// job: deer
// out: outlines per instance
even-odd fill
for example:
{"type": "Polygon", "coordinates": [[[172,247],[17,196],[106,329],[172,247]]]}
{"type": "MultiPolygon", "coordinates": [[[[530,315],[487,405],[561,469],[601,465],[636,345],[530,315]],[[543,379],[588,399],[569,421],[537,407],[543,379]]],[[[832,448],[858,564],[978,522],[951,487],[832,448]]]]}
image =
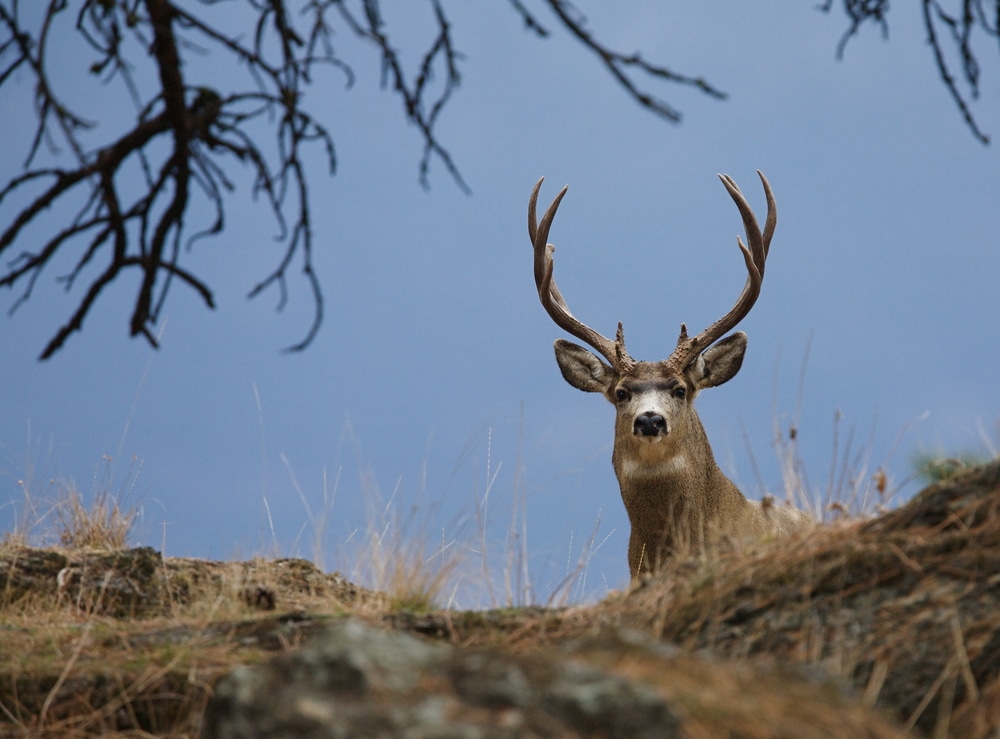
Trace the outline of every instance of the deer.
{"type": "Polygon", "coordinates": [[[528,229],[534,252],[534,277],[541,304],[557,326],[597,352],[560,338],[554,342],[556,360],[564,379],[578,390],[603,394],[616,410],[612,461],[629,521],[628,565],[632,579],[654,572],[678,552],[703,551],[711,541],[790,534],[814,523],[803,511],[776,503],[769,496],[762,501],[749,500],[719,468],[693,402],[701,390],[729,382],[742,367],[748,336],[741,330],[721,339],[748,315],[760,294],[770,243],[778,220],[775,199],[767,178],[758,170],[768,206],[763,233],[747,200],[731,176],[718,175],[740,212],[749,245],[736,237],[749,276],[731,311],[692,337],[682,322],[675,350],[663,362],[635,361],[626,351],[623,326],[619,321],[614,341],[575,318],[553,278],[555,247],[548,242],[550,227],[569,186],[562,188],[538,223],[535,209],[544,177],[537,181],[529,198],[528,229]]]}

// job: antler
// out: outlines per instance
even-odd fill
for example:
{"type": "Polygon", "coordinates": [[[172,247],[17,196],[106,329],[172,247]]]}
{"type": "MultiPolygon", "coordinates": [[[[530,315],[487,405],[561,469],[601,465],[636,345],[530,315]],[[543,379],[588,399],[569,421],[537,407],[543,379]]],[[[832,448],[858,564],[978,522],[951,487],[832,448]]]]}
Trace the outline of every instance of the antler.
{"type": "Polygon", "coordinates": [[[626,352],[622,325],[619,321],[615,342],[611,340],[574,318],[553,278],[553,258],[554,246],[547,243],[549,230],[559,205],[568,190],[568,185],[561,190],[544,214],[540,224],[536,220],[536,207],[538,195],[545,177],[541,177],[535,185],[530,196],[528,212],[528,232],[534,248],[534,274],[540,300],[544,308],[559,327],[597,350],[620,375],[634,368],[635,362],[626,352]]]}
{"type": "Polygon", "coordinates": [[[741,213],[749,244],[749,248],[738,235],[737,241],[745,260],[748,276],[742,292],[731,310],[696,336],[689,339],[686,327],[682,322],[676,349],[665,362],[682,372],[697,356],[734,327],[748,314],[759,296],[771,239],[777,222],[776,203],[768,181],[761,171],[756,170],[763,184],[768,209],[763,234],[752,210],[735,181],[728,175],[718,175],[741,213]]]}

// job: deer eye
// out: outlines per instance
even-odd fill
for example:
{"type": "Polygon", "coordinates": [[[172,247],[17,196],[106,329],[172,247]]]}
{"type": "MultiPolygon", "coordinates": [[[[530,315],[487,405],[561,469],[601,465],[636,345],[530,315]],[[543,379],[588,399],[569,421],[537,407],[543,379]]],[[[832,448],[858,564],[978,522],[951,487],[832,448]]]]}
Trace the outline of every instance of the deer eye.
{"type": "Polygon", "coordinates": [[[674,389],[671,394],[674,398],[679,399],[686,399],[686,387],[680,386],[674,389]]]}
{"type": "Polygon", "coordinates": [[[623,388],[620,388],[616,390],[615,396],[618,402],[625,402],[629,400],[632,394],[627,390],[623,388]]]}

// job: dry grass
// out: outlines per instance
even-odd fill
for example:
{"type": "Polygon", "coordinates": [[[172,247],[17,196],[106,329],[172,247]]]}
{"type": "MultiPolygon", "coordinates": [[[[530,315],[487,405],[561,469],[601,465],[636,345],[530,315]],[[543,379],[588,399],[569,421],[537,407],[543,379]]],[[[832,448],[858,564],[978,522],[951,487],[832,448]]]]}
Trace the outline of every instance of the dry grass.
{"type": "MultiPolygon", "coordinates": [[[[589,564],[603,542],[596,538],[600,522],[568,563],[563,579],[546,592],[538,594],[529,566],[527,499],[521,455],[524,430],[518,429],[514,474],[501,477],[511,467],[493,457],[493,429],[487,429],[483,439],[471,439],[455,470],[473,447],[485,446],[485,467],[471,490],[472,512],[459,512],[443,527],[438,520],[442,504],[427,489],[408,490],[399,479],[387,492],[379,485],[376,473],[367,463],[360,444],[347,423],[341,443],[351,449],[358,469],[359,489],[352,494],[366,503],[365,525],[350,532],[343,543],[335,547],[341,570],[353,581],[383,593],[401,610],[487,608],[544,605],[557,606],[584,598],[589,564]],[[502,487],[498,481],[510,479],[510,488],[502,487]]],[[[338,473],[329,485],[324,481],[320,506],[312,505],[286,461],[290,479],[309,522],[304,529],[311,530],[314,560],[322,564],[327,522],[338,518],[332,513],[341,479],[338,473]]]]}
{"type": "Polygon", "coordinates": [[[875,519],[832,524],[780,544],[736,549],[699,560],[678,561],[623,599],[618,614],[622,621],[690,650],[708,649],[731,660],[760,659],[816,665],[852,683],[867,704],[895,712],[906,729],[915,727],[930,736],[948,736],[952,720],[960,722],[982,710],[981,695],[992,691],[1000,666],[1000,467],[1000,460],[936,484],[904,506],[875,519]]]}
{"type": "Polygon", "coordinates": [[[810,476],[800,450],[801,432],[794,420],[784,432],[776,421],[774,427],[774,446],[782,478],[783,498],[794,506],[811,512],[817,520],[826,521],[867,517],[884,511],[894,492],[894,486],[888,472],[889,460],[874,468],[871,460],[872,438],[858,444],[853,427],[843,431],[842,416],[838,411],[833,418],[829,469],[822,484],[817,484],[810,476]]]}
{"type": "Polygon", "coordinates": [[[431,548],[420,538],[406,538],[404,530],[397,526],[390,526],[377,532],[370,532],[367,552],[357,571],[362,575],[360,581],[372,583],[375,590],[386,594],[391,608],[395,610],[426,612],[440,606],[440,601],[448,586],[455,582],[458,571],[462,564],[462,556],[458,547],[452,542],[443,542],[431,548]]]}
{"type": "Polygon", "coordinates": [[[253,664],[279,652],[294,648],[312,629],[337,614],[351,613],[371,618],[387,609],[385,597],[356,587],[337,575],[326,575],[304,560],[254,560],[228,563],[189,559],[162,559],[150,548],[104,552],[6,547],[0,554],[0,618],[5,639],[0,656],[0,714],[25,737],[43,734],[65,736],[150,735],[195,736],[214,681],[238,665],[253,664]]]}
{"type": "Polygon", "coordinates": [[[136,508],[123,509],[116,498],[105,491],[99,492],[92,503],[88,506],[74,486],[70,486],[65,497],[58,502],[54,511],[60,546],[72,549],[99,549],[112,550],[126,548],[130,542],[130,534],[137,515],[136,508]]]}
{"type": "Polygon", "coordinates": [[[36,489],[40,484],[31,473],[18,481],[22,494],[13,528],[0,536],[0,546],[55,545],[71,549],[93,549],[110,550],[123,549],[131,544],[133,529],[139,517],[139,506],[131,500],[140,465],[133,459],[123,483],[116,492],[112,472],[112,459],[104,458],[104,464],[95,471],[89,497],[82,494],[73,480],[47,479],[43,490],[36,489]]]}
{"type": "Polygon", "coordinates": [[[308,561],[292,559],[256,559],[240,562],[215,562],[193,559],[164,559],[150,548],[129,549],[138,510],[122,504],[128,493],[111,494],[108,485],[97,485],[89,503],[72,483],[51,480],[41,495],[30,479],[23,483],[17,525],[0,539],[0,629],[4,637],[0,657],[0,721],[0,735],[101,736],[195,736],[214,681],[238,665],[256,663],[274,652],[294,648],[317,619],[296,614],[381,614],[387,607],[387,598],[351,584],[339,576],[324,574],[308,561]]]}
{"type": "MultiPolygon", "coordinates": [[[[401,503],[394,493],[374,510],[353,554],[351,580],[373,584],[370,592],[303,560],[270,558],[228,563],[162,558],[151,549],[127,549],[136,512],[98,486],[90,504],[70,485],[43,505],[25,491],[24,524],[0,545],[0,714],[20,735],[195,736],[214,681],[237,665],[252,664],[293,648],[331,618],[349,615],[461,644],[561,659],[564,646],[594,639],[591,646],[573,648],[573,658],[653,685],[684,710],[689,736],[720,736],[721,727],[737,727],[743,736],[837,736],[838,720],[866,728],[861,736],[895,737],[913,729],[934,737],[986,737],[1000,715],[1000,463],[950,477],[905,506],[875,518],[845,518],[781,542],[724,542],[719,549],[675,561],[655,577],[596,605],[461,613],[451,610],[459,585],[488,575],[488,501],[499,470],[488,465],[484,494],[477,495],[476,528],[469,538],[428,536],[429,527],[413,515],[400,517],[401,503]],[[681,647],[681,652],[634,651],[607,638],[624,626],[681,647]],[[789,665],[815,667],[823,677],[815,686],[789,665]],[[871,706],[895,715],[899,727],[872,717],[871,706]],[[707,649],[717,656],[709,661],[694,655],[707,649]],[[28,548],[25,543],[51,543],[51,548],[28,548]]],[[[531,596],[522,487],[504,536],[502,589],[489,590],[491,605],[522,603],[531,596]]],[[[828,492],[849,494],[844,511],[882,500],[889,484],[869,471],[867,456],[838,441],[828,492]]],[[[563,606],[584,586],[590,556],[600,547],[595,529],[577,563],[549,600],[563,606]]],[[[786,479],[806,490],[793,434],[788,434],[786,479]]],[[[309,514],[319,537],[335,496],[324,495],[324,510],[309,514]]]]}

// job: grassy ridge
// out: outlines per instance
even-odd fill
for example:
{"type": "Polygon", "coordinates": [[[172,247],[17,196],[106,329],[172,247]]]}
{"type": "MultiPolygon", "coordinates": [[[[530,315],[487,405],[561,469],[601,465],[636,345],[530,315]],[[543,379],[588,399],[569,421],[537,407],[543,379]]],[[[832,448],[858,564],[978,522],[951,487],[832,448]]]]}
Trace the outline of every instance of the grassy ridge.
{"type": "MultiPolygon", "coordinates": [[[[683,729],[693,736],[902,736],[915,732],[928,736],[985,737],[1000,719],[1000,527],[1000,462],[991,462],[938,481],[906,505],[875,518],[841,521],[786,541],[730,543],[713,552],[674,562],[664,571],[594,605],[464,612],[434,609],[432,601],[367,590],[299,559],[259,559],[231,562],[162,558],[155,550],[86,546],[32,548],[13,540],[0,547],[0,713],[15,735],[196,735],[215,680],[237,666],[258,664],[276,654],[290,653],[333,619],[353,618],[471,649],[491,649],[521,660],[573,660],[654,687],[684,716],[683,729]],[[666,650],[621,640],[622,627],[653,638],[652,643],[678,645],[666,650]],[[801,667],[818,671],[819,680],[804,679],[801,667]]],[[[119,520],[105,508],[100,520],[119,520]]]]}

